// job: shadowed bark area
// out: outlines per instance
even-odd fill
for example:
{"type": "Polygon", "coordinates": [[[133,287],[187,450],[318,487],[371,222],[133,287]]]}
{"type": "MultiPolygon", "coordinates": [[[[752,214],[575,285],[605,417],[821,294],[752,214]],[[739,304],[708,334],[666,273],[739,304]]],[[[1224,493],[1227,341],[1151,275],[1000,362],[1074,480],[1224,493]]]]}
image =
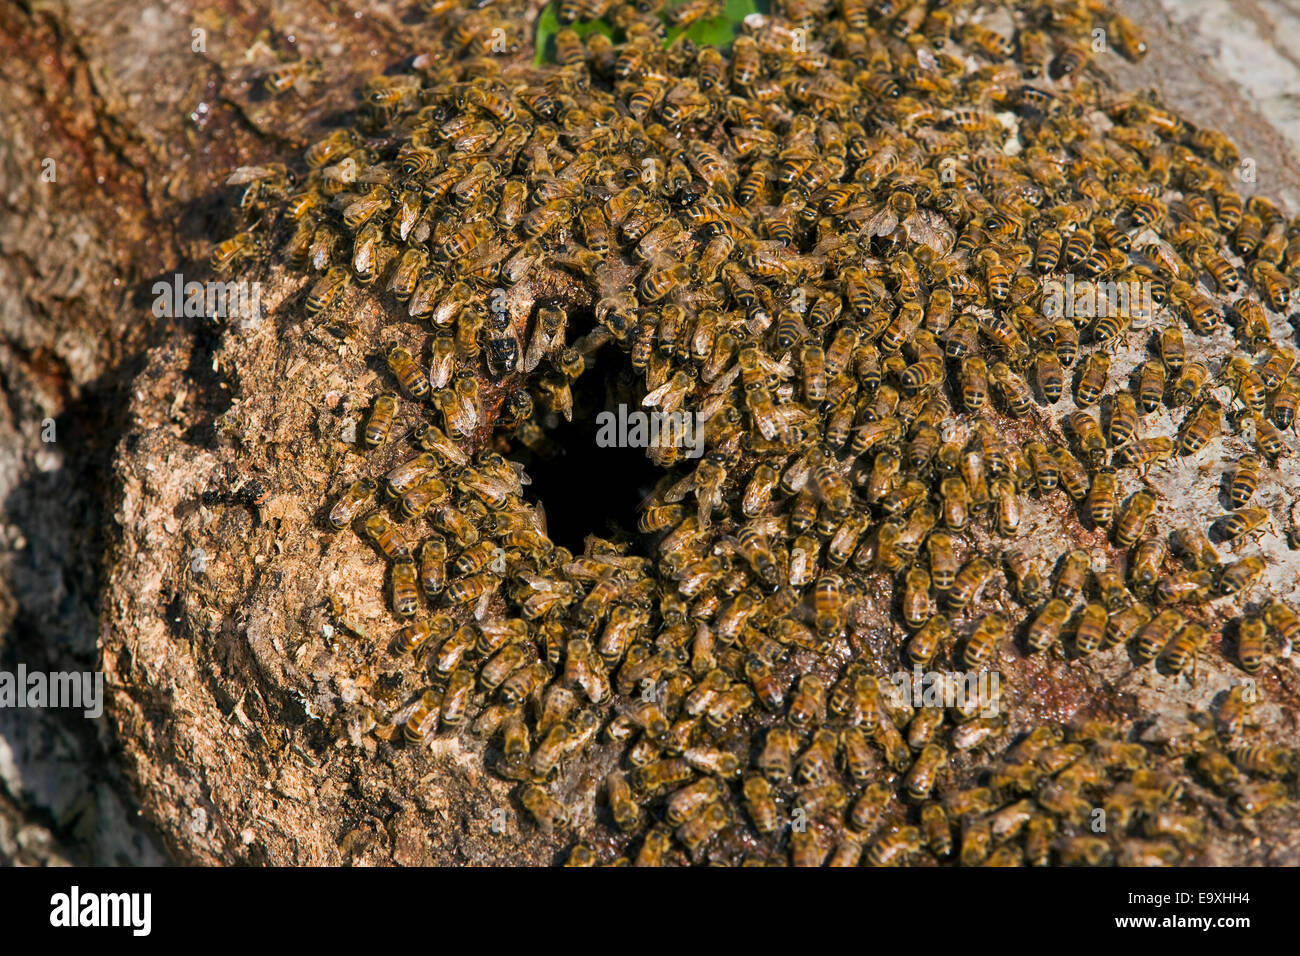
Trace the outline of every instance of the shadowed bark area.
{"type": "MultiPolygon", "coordinates": [[[[0,669],[87,671],[101,667],[99,616],[104,554],[112,544],[116,486],[110,467],[115,446],[134,424],[128,410],[132,381],[151,355],[212,350],[220,332],[204,321],[154,317],[152,283],[160,276],[197,273],[213,242],[230,232],[237,192],[223,184],[231,169],[301,149],[321,116],[350,106],[357,81],[396,63],[433,36],[414,4],[236,3],[11,3],[0,5],[0,375],[0,669]],[[340,81],[303,97],[293,92],[272,100],[259,89],[267,68],[305,55],[321,56],[340,81]]],[[[135,745],[111,730],[108,715],[95,722],[54,710],[0,710],[0,862],[157,862],[165,854],[121,771],[135,745]]],[[[186,384],[166,402],[177,417],[191,413],[185,401],[220,406],[226,385],[206,361],[183,364],[186,384]]]]}
{"type": "MultiPolygon", "coordinates": [[[[176,272],[198,275],[211,244],[234,231],[236,191],[222,184],[236,165],[283,160],[314,140],[328,118],[351,107],[359,83],[437,45],[440,37],[414,4],[280,2],[272,4],[13,3],[0,4],[0,378],[0,669],[105,670],[112,700],[99,722],[61,711],[0,711],[0,862],[372,863],[551,862],[561,842],[516,826],[507,783],[484,771],[481,753],[455,740],[415,754],[362,735],[358,745],[339,747],[321,717],[352,692],[331,682],[340,662],[362,670],[361,646],[386,639],[384,608],[372,585],[377,560],[360,542],[321,544],[322,491],[335,472],[337,423],[360,406],[350,390],[370,373],[364,355],[301,321],[302,277],[274,270],[258,273],[267,320],[255,328],[225,330],[205,320],[154,317],[152,284],[176,272]],[[304,56],[323,57],[327,76],[309,95],[263,96],[257,85],[267,67],[304,56]],[[334,622],[329,596],[350,609],[346,621],[334,622]],[[41,440],[49,418],[57,440],[41,440]]],[[[1106,64],[1123,87],[1158,86],[1170,104],[1229,133],[1258,163],[1262,193],[1300,196],[1300,174],[1291,147],[1201,53],[1199,39],[1172,27],[1157,0],[1123,4],[1150,33],[1152,52],[1140,67],[1106,64]]],[[[1071,711],[1071,696],[1105,689],[1027,671],[1022,682],[1041,691],[1041,717],[1071,711]]],[[[1299,850],[1264,833],[1215,847],[1204,862],[1229,863],[1299,850]]],[[[385,317],[376,304],[356,298],[357,340],[373,339],[385,317]]],[[[1295,733],[1295,680],[1266,692],[1287,704],[1279,724],[1295,733]]],[[[1121,713],[1155,698],[1139,686],[1107,702],[1121,713]]],[[[594,784],[584,777],[574,783],[576,804],[594,784]]],[[[329,725],[348,732],[345,706],[329,725]]],[[[1084,534],[1073,527],[1063,548],[1084,534]]]]}

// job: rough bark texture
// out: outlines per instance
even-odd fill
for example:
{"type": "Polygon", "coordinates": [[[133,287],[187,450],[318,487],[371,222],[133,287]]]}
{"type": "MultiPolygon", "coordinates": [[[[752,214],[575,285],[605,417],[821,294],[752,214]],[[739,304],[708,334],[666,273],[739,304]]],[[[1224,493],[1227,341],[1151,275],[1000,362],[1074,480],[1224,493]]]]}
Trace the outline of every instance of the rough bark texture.
{"type": "MultiPolygon", "coordinates": [[[[361,541],[321,531],[322,487],[337,490],[343,424],[358,416],[366,355],[300,322],[300,276],[263,273],[265,321],[221,329],[201,319],[154,319],[149,308],[154,278],[185,270],[230,230],[226,174],[236,165],[278,159],[310,142],[323,117],[348,105],[358,81],[426,48],[434,35],[410,5],[312,3],[164,5],[0,2],[0,357],[0,668],[106,671],[110,709],[98,723],[56,711],[0,711],[0,862],[373,863],[550,862],[559,844],[513,822],[495,833],[493,809],[509,807],[508,785],[482,769],[481,755],[454,741],[419,752],[391,748],[365,734],[348,744],[350,687],[335,679],[341,672],[379,679],[387,615],[374,584],[381,562],[361,541]],[[330,79],[310,98],[261,99],[253,91],[257,70],[297,52],[327,58],[330,79]],[[57,442],[42,442],[44,419],[55,419],[57,442]],[[45,159],[54,161],[55,182],[41,181],[45,159]],[[332,616],[329,594],[346,612],[332,616]]],[[[1131,0],[1123,5],[1150,32],[1152,53],[1139,67],[1113,67],[1124,86],[1155,86],[1190,118],[1220,126],[1258,163],[1260,192],[1300,198],[1300,176],[1284,102],[1251,100],[1240,50],[1251,41],[1291,73],[1275,82],[1300,83],[1300,71],[1283,48],[1298,22],[1285,3],[1131,0]],[[1227,52],[1219,45],[1221,23],[1245,24],[1227,52]]],[[[1109,693],[1116,713],[1167,706],[1170,680],[1117,668],[1068,680],[1026,666],[1015,679],[1022,692],[1041,694],[1041,716],[1069,713],[1082,693],[1109,693]]],[[[1212,850],[1203,862],[1297,862],[1298,847],[1250,831],[1212,850]]],[[[1298,683],[1293,668],[1265,686],[1274,733],[1295,738],[1298,683]]],[[[358,341],[375,334],[382,314],[358,298],[358,341]]],[[[1186,700],[1209,700],[1227,678],[1213,667],[1186,700]]],[[[574,780],[575,802],[591,804],[592,780],[574,780]]],[[[1295,498],[1294,476],[1264,492],[1295,498]]],[[[1071,520],[1067,535],[1097,545],[1071,520]]],[[[1188,476],[1187,499],[1207,492],[1188,476]]]]}
{"type": "MultiPolygon", "coordinates": [[[[232,191],[222,185],[234,165],[268,159],[302,146],[319,117],[350,102],[355,81],[409,56],[430,36],[412,5],[293,3],[11,3],[0,3],[0,281],[0,510],[0,667],[86,671],[100,666],[100,591],[118,491],[111,468],[112,453],[132,425],[127,413],[134,378],[151,356],[198,351],[181,397],[174,413],[201,420],[226,402],[227,385],[208,366],[217,331],[151,315],[151,286],[156,277],[189,271],[228,226],[232,191]],[[270,101],[256,95],[258,73],[278,61],[298,59],[297,48],[328,59],[340,80],[310,98],[270,101]],[[54,420],[54,442],[41,441],[47,419],[54,420]]],[[[3,710],[0,724],[0,861],[158,862],[167,856],[119,770],[134,744],[123,744],[106,717],[95,723],[57,711],[3,710]]]]}

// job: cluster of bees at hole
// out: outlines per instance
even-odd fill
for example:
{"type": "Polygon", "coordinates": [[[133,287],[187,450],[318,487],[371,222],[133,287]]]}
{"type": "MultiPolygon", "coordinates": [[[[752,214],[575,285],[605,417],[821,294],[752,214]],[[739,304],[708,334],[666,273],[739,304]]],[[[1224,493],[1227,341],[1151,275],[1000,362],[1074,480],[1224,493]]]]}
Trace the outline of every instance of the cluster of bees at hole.
{"type": "Polygon", "coordinates": [[[1187,123],[1149,94],[1108,95],[1090,74],[1097,41],[1132,60],[1147,52],[1138,27],[1091,0],[1002,4],[1003,32],[983,3],[785,0],[743,26],[730,51],[661,42],[666,28],[717,12],[711,0],[671,6],[564,0],[561,24],[604,16],[620,37],[560,31],[554,66],[528,67],[490,55],[503,29],[518,47],[522,18],[506,6],[459,10],[444,2],[454,49],[365,86],[354,128],[335,130],[305,152],[305,171],[270,165],[236,172],[251,226],[216,251],[220,268],[278,241],[288,261],[313,273],[305,311],[331,320],[349,283],[387,293],[430,332],[424,350],[383,345],[393,384],[372,399],[363,445],[401,441],[393,420],[416,417],[410,461],[348,485],[331,504],[330,524],[367,536],[388,561],[392,613],[405,620],[389,651],[412,658],[431,686],[416,699],[376,704],[369,730],[412,747],[463,729],[489,742],[488,766],[517,783],[517,802],[548,834],[572,831],[569,863],[1173,864],[1196,857],[1213,827],[1240,827],[1295,800],[1296,752],[1258,739],[1254,674],[1281,666],[1300,630],[1295,611],[1266,593],[1251,536],[1280,533],[1254,496],[1262,475],[1289,452],[1300,380],[1282,320],[1300,263],[1300,222],[1233,188],[1238,151],[1220,132],[1187,123]],[[698,461],[665,444],[648,451],[664,475],[642,506],[636,531],[571,552],[549,540],[513,451],[546,452],[547,423],[572,414],[572,385],[606,346],[622,350],[644,386],[632,399],[646,409],[700,415],[706,446],[698,461]],[[1013,699],[935,707],[902,699],[886,674],[917,664],[950,681],[1022,654],[1075,667],[1127,651],[1132,666],[1195,682],[1199,656],[1229,653],[1242,676],[1203,713],[1149,722],[1091,717],[1015,728],[1013,699]],[[1212,526],[1159,527],[1149,476],[1198,454],[1223,470],[1232,509],[1212,526]],[[1115,547],[1066,553],[1055,567],[1029,552],[1021,517],[1030,497],[1058,503],[1115,547]],[[521,328],[491,297],[544,268],[564,272],[592,294],[594,327],[571,330],[569,302],[542,299],[521,328]],[[1070,274],[1077,282],[1140,282],[1144,302],[1092,317],[1050,313],[1043,279],[1070,274]],[[853,623],[870,601],[863,582],[892,585],[892,660],[870,659],[853,623]],[[585,771],[604,752],[595,820],[577,820],[559,783],[585,771]],[[1109,372],[1115,348],[1149,338],[1149,356],[1125,383],[1109,372]],[[1224,436],[1236,432],[1257,450],[1219,465],[1224,436]],[[1189,343],[1212,340],[1227,349],[1214,363],[1188,359],[1189,343]],[[1176,436],[1150,434],[1148,422],[1163,409],[1182,418],[1176,436]],[[1211,793],[1241,821],[1205,810],[1211,793]]]}

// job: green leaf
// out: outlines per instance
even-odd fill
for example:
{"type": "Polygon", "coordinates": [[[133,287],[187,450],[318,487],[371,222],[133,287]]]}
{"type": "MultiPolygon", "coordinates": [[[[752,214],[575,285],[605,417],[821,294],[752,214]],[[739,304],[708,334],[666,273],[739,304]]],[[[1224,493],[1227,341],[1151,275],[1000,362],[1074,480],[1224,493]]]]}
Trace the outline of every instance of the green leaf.
{"type": "MultiPolygon", "coordinates": [[[[711,45],[728,50],[745,17],[755,13],[768,13],[771,0],[726,0],[724,12],[716,17],[695,22],[687,28],[673,27],[667,30],[663,47],[670,48],[683,34],[697,45],[711,45]]],[[[535,63],[539,65],[555,60],[555,35],[564,27],[558,19],[558,2],[552,2],[544,8],[538,20],[535,37],[535,63]]],[[[615,40],[620,39],[611,25],[603,19],[584,22],[577,22],[567,25],[581,38],[598,31],[615,40]]]]}
{"type": "MultiPolygon", "coordinates": [[[[540,65],[546,62],[553,62],[555,58],[555,35],[566,27],[558,19],[558,3],[550,3],[539,16],[535,38],[535,64],[540,65]]],[[[602,19],[583,22],[576,22],[566,25],[580,37],[584,38],[591,33],[598,32],[615,39],[615,32],[612,26],[602,19]]]]}
{"type": "Polygon", "coordinates": [[[766,12],[769,5],[767,0],[760,2],[753,0],[726,0],[724,14],[710,19],[697,21],[684,30],[679,27],[673,27],[668,30],[664,45],[665,48],[671,47],[683,33],[696,45],[711,45],[728,50],[745,17],[757,12],[766,12]]]}

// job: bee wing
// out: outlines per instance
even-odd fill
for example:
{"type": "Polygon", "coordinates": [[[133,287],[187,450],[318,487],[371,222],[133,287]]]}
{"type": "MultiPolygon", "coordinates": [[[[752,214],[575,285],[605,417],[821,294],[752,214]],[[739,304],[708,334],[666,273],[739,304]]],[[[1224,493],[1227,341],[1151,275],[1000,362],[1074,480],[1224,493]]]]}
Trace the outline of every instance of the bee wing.
{"type": "Polygon", "coordinates": [[[701,404],[697,414],[697,419],[700,424],[708,423],[727,403],[727,396],[715,393],[711,390],[701,404]]]}
{"type": "Polygon", "coordinates": [[[791,378],[794,374],[794,369],[784,360],[777,361],[765,353],[760,352],[759,357],[765,372],[775,375],[781,378],[791,378]]]}
{"type": "Polygon", "coordinates": [[[694,487],[694,472],[671,485],[663,494],[660,500],[667,505],[681,501],[694,487]]]}
{"type": "Polygon", "coordinates": [[[503,262],[513,251],[509,245],[496,240],[480,244],[462,260],[460,265],[462,272],[476,271],[503,262]]]}
{"type": "Polygon", "coordinates": [[[897,215],[888,204],[882,204],[877,207],[868,209],[866,215],[862,218],[861,233],[864,237],[873,237],[891,234],[898,226],[899,220],[897,215]]]}
{"type": "Polygon", "coordinates": [[[490,603],[496,592],[495,586],[484,591],[476,603],[473,616],[476,621],[482,621],[487,615],[490,603]]]}
{"type": "Polygon", "coordinates": [[[520,462],[512,461],[508,461],[507,464],[513,473],[513,482],[514,486],[512,489],[515,493],[519,493],[523,486],[529,486],[532,482],[531,477],[526,474],[525,466],[520,462]]]}
{"type": "Polygon", "coordinates": [[[525,351],[523,368],[526,373],[531,373],[538,367],[550,344],[550,340],[539,324],[536,324],[525,351]]]}
{"type": "Polygon", "coordinates": [[[642,405],[646,407],[654,407],[659,405],[665,397],[669,396],[673,386],[673,381],[670,377],[670,379],[646,395],[642,401],[642,405]]]}
{"type": "Polygon", "coordinates": [[[920,209],[904,222],[904,228],[910,240],[922,243],[941,255],[946,255],[956,242],[956,235],[946,218],[928,209],[920,209]]]}
{"type": "Polygon", "coordinates": [[[266,165],[247,165],[238,167],[229,176],[226,181],[226,185],[241,185],[266,178],[274,173],[274,168],[266,165]]]}

